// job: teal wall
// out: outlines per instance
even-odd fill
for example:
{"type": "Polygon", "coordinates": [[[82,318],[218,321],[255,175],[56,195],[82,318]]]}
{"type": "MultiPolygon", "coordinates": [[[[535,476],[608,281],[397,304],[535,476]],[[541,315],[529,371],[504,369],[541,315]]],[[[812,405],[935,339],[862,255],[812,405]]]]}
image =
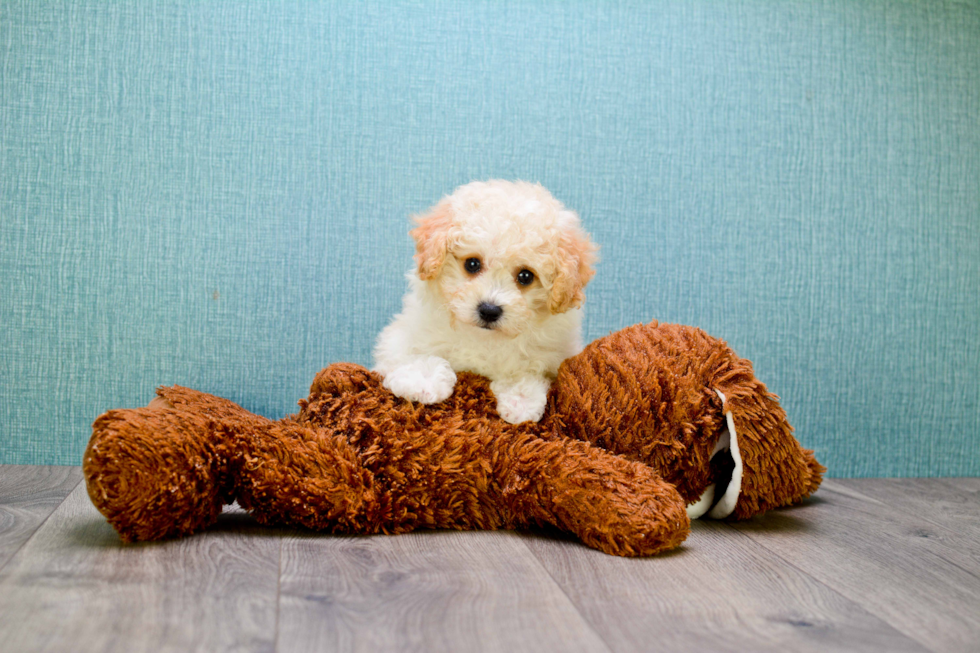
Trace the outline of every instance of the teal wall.
{"type": "Polygon", "coordinates": [[[274,418],[292,412],[317,369],[337,360],[368,363],[373,338],[398,307],[411,254],[407,218],[465,181],[493,177],[539,180],[580,214],[604,252],[588,297],[587,337],[653,318],[700,326],[731,343],[781,397],[799,436],[837,476],[980,474],[980,3],[883,1],[471,2],[17,2],[5,0],[0,12],[0,462],[79,464],[94,416],[111,407],[143,405],[157,384],[181,383],[227,397],[274,418]]]}

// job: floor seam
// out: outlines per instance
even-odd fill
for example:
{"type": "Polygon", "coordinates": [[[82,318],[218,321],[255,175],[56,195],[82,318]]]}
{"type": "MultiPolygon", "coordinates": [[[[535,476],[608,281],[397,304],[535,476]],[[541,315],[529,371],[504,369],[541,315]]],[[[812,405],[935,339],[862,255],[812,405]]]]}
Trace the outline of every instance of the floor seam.
{"type": "MultiPolygon", "coordinates": [[[[905,510],[905,514],[912,516],[939,531],[955,537],[960,535],[953,527],[936,521],[920,508],[908,510],[887,499],[879,499],[868,496],[849,486],[843,482],[840,486],[871,501],[876,502],[892,510],[905,510]]],[[[975,570],[966,568],[956,561],[932,551],[928,551],[930,555],[942,561],[955,567],[970,577],[980,580],[980,576],[975,570]]],[[[850,495],[838,491],[837,493],[846,496],[850,495]]],[[[827,489],[834,493],[834,487],[827,489]]]]}
{"type": "Polygon", "coordinates": [[[78,488],[84,481],[84,476],[72,487],[58,505],[53,508],[37,525],[31,533],[10,555],[0,566],[0,578],[2,578],[3,573],[12,560],[13,561],[26,545],[32,541],[39,531],[47,522],[55,512],[62,507],[67,500],[78,488]]]}
{"type": "Polygon", "coordinates": [[[909,640],[917,643],[925,650],[939,653],[941,652],[899,628],[894,624],[877,613],[872,611],[862,602],[847,595],[837,588],[806,571],[793,562],[769,547],[763,542],[754,538],[750,535],[742,532],[729,523],[720,521],[729,530],[763,548],[770,554],[774,556],[798,572],[809,578],[814,582],[824,587],[829,591],[844,599],[880,622],[909,640]]]}
{"type": "Polygon", "coordinates": [[[568,600],[569,604],[589,630],[593,632],[609,653],[613,653],[614,650],[610,644],[595,627],[589,618],[580,610],[578,605],[567,592],[564,587],[554,576],[528,544],[526,539],[529,535],[520,531],[516,531],[522,544],[530,554],[535,563],[543,570],[562,594],[568,600]]]}
{"type": "Polygon", "coordinates": [[[277,577],[276,608],[274,630],[274,651],[279,651],[280,639],[280,616],[282,597],[282,593],[281,589],[282,585],[283,555],[283,548],[284,536],[280,533],[279,538],[278,576],[277,577]]]}

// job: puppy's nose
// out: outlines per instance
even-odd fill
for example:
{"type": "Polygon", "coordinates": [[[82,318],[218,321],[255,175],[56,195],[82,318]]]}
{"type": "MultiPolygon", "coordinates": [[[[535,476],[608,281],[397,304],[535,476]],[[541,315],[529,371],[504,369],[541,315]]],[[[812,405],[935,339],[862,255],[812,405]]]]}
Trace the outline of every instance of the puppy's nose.
{"type": "Polygon", "coordinates": [[[498,320],[503,313],[503,308],[497,305],[484,302],[478,306],[478,312],[481,319],[486,323],[492,323],[498,320]]]}

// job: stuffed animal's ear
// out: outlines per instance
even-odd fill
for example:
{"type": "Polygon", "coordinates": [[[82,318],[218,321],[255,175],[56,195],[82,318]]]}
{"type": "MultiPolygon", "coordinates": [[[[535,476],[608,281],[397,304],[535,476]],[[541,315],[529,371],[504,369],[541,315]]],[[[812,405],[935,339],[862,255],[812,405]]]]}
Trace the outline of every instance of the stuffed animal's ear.
{"type": "Polygon", "coordinates": [[[417,227],[410,232],[411,237],[415,240],[416,248],[415,260],[419,278],[423,280],[429,280],[437,276],[443,264],[448,253],[448,245],[449,231],[452,224],[452,209],[448,198],[442,200],[427,212],[414,217],[417,227]]]}
{"type": "Polygon", "coordinates": [[[560,235],[556,255],[556,273],[552,285],[549,301],[549,309],[554,314],[563,313],[572,308],[579,308],[584,300],[584,288],[595,273],[593,265],[597,259],[597,248],[590,240],[587,234],[580,228],[578,217],[575,213],[567,210],[559,214],[560,235]]]}
{"type": "Polygon", "coordinates": [[[794,437],[784,411],[773,394],[768,392],[762,383],[754,379],[742,387],[727,386],[724,391],[715,389],[722,401],[727,427],[715,449],[728,449],[734,462],[731,477],[726,486],[715,491],[722,493],[708,513],[710,517],[744,519],[773,508],[794,504],[813,493],[820,484],[826,468],[817,462],[811,450],[803,449],[794,437]]]}

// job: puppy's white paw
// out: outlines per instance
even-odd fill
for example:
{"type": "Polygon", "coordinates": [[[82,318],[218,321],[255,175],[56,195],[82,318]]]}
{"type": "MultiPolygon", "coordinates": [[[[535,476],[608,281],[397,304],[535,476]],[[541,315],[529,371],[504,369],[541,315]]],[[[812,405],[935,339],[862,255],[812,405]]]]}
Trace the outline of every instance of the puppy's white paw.
{"type": "Polygon", "coordinates": [[[541,419],[547,402],[547,395],[550,383],[547,379],[529,377],[514,381],[493,381],[490,387],[497,399],[497,410],[503,420],[509,423],[516,424],[527,421],[537,422],[541,419]]]}
{"type": "Polygon", "coordinates": [[[456,381],[456,374],[446,360],[436,356],[428,356],[417,359],[410,363],[395,368],[384,377],[383,386],[398,396],[413,401],[425,404],[437,403],[446,399],[452,394],[456,381]]]}

